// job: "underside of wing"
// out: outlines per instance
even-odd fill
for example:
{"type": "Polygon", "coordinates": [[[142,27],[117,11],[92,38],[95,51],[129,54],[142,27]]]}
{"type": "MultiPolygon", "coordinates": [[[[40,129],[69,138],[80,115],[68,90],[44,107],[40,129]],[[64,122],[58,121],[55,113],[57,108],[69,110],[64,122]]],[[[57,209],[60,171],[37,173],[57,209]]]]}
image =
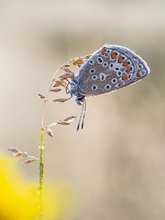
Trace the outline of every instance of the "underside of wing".
{"type": "Polygon", "coordinates": [[[149,74],[149,69],[145,61],[141,57],[137,55],[132,51],[127,48],[115,45],[108,45],[106,44],[93,54],[80,69],[77,78],[79,85],[79,89],[81,94],[86,95],[84,96],[99,95],[105,93],[114,91],[132,84],[140,80],[149,74]]]}

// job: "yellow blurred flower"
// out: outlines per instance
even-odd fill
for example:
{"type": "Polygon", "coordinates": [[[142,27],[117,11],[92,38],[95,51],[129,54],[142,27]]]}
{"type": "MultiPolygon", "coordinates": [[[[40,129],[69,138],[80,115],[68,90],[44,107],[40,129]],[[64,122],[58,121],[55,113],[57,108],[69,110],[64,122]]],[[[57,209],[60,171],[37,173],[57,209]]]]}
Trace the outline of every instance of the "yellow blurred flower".
{"type": "MultiPolygon", "coordinates": [[[[26,181],[21,174],[20,171],[16,165],[15,160],[6,158],[0,158],[0,220],[33,220],[38,219],[38,206],[37,183],[33,184],[26,181]]],[[[69,192],[67,188],[61,185],[53,187],[49,187],[44,185],[44,200],[43,205],[44,215],[44,219],[47,220],[55,219],[60,216],[64,214],[67,209],[70,209],[71,199],[70,201],[71,196],[67,193],[69,192]]]]}

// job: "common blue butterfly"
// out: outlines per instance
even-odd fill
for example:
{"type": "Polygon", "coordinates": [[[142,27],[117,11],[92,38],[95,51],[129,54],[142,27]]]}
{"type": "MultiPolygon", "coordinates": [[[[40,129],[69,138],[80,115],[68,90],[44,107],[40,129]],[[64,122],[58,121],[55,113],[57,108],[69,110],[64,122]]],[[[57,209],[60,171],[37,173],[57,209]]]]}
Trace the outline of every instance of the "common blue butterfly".
{"type": "Polygon", "coordinates": [[[77,104],[82,105],[82,110],[77,129],[77,131],[80,127],[83,128],[84,121],[86,108],[86,103],[85,98],[89,96],[95,96],[106,93],[109,93],[113,91],[118,90],[127,86],[135,83],[143,78],[149,74],[150,70],[145,61],[139,56],[129,49],[122,46],[105,44],[98,50],[92,54],[90,58],[85,61],[81,66],[77,74],[73,74],[71,78],[68,82],[67,88],[66,90],[68,94],[72,97],[74,96],[77,104]]]}

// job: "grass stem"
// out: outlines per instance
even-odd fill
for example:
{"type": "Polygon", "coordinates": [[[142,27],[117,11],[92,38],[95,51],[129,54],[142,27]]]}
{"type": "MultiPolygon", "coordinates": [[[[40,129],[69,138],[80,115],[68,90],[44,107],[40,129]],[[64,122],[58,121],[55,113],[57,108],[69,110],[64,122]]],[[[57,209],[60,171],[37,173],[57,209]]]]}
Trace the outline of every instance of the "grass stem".
{"type": "Polygon", "coordinates": [[[44,130],[45,129],[41,128],[40,135],[40,141],[39,150],[40,154],[39,161],[39,220],[43,220],[43,170],[44,166],[43,161],[43,151],[44,145],[43,147],[44,134],[44,130]]]}

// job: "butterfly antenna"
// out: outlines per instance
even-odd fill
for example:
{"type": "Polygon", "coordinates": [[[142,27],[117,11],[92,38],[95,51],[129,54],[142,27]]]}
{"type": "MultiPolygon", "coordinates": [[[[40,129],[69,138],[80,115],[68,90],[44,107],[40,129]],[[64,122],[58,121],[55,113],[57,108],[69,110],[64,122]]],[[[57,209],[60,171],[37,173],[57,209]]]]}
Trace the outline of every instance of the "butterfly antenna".
{"type": "Polygon", "coordinates": [[[80,128],[80,126],[82,130],[84,126],[84,122],[86,111],[86,102],[85,98],[82,105],[82,109],[79,120],[77,127],[77,132],[80,128]]]}

